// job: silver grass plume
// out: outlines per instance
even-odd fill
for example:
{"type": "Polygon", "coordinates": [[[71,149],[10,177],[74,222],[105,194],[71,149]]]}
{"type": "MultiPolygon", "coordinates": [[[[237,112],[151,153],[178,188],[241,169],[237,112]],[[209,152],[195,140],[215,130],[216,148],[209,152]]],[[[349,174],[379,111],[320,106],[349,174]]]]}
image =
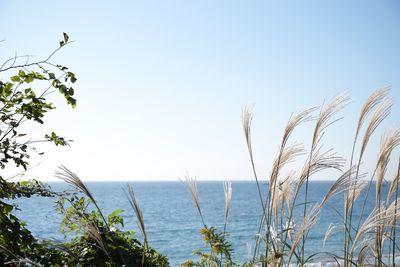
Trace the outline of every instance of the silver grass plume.
{"type": "MultiPolygon", "coordinates": [[[[286,147],[287,142],[290,136],[296,127],[302,123],[311,120],[311,113],[317,109],[317,107],[312,107],[301,112],[291,117],[288,122],[285,128],[279,151],[278,155],[276,156],[272,167],[272,171],[270,177],[270,192],[272,195],[272,199],[270,205],[274,211],[275,217],[275,224],[276,226],[277,215],[277,211],[278,203],[279,199],[278,194],[280,194],[277,186],[277,182],[280,170],[287,164],[293,161],[295,157],[304,154],[304,150],[302,145],[294,143],[288,147],[286,147]]],[[[288,193],[287,190],[284,192],[280,192],[283,194],[288,193]]]]}
{"type": "MultiPolygon", "coordinates": [[[[296,195],[301,186],[305,182],[304,206],[303,211],[303,216],[305,220],[307,212],[309,178],[313,171],[318,172],[318,168],[312,165],[313,158],[320,148],[320,142],[324,134],[327,127],[339,120],[340,119],[332,120],[332,119],[336,113],[343,109],[350,99],[347,93],[343,93],[336,96],[320,109],[320,112],[317,118],[314,130],[308,160],[305,167],[305,174],[300,180],[299,186],[296,195]]],[[[303,235],[302,241],[302,245],[300,254],[304,259],[304,252],[306,239],[303,235]]],[[[329,164],[326,168],[332,168],[329,164]]]]}
{"type": "Polygon", "coordinates": [[[313,107],[300,112],[290,118],[285,128],[284,134],[282,140],[281,146],[284,147],[286,144],[290,136],[296,127],[300,125],[301,123],[306,122],[312,119],[311,113],[315,111],[318,107],[313,107]]]}
{"type": "Polygon", "coordinates": [[[282,207],[286,202],[287,209],[290,210],[291,210],[291,204],[294,193],[296,187],[298,182],[295,178],[296,178],[296,172],[292,170],[293,171],[290,171],[285,180],[281,183],[282,191],[282,197],[281,202],[282,200],[282,207]]]}
{"type": "Polygon", "coordinates": [[[242,115],[242,124],[245,136],[245,138],[249,154],[250,154],[250,158],[253,159],[252,147],[251,140],[251,124],[253,115],[252,114],[253,107],[251,106],[246,106],[243,108],[242,115]]]}
{"type": "Polygon", "coordinates": [[[334,231],[336,228],[336,226],[331,223],[328,227],[326,232],[325,233],[323,241],[323,246],[325,249],[326,242],[329,238],[334,232],[334,231]]]}
{"type": "Polygon", "coordinates": [[[352,171],[358,167],[354,166],[348,170],[344,173],[336,180],[327,193],[323,199],[320,205],[324,205],[331,197],[335,195],[343,192],[347,190],[351,183],[352,177],[351,175],[352,171]]]}
{"type": "Polygon", "coordinates": [[[277,183],[278,173],[280,169],[287,164],[293,161],[295,157],[304,154],[304,150],[302,145],[295,143],[283,149],[282,153],[280,153],[280,157],[276,159],[273,165],[273,170],[271,176],[270,184],[271,188],[271,199],[270,206],[273,211],[274,218],[276,227],[277,223],[278,215],[277,217],[280,196],[281,192],[277,183]]]}
{"type": "Polygon", "coordinates": [[[355,202],[359,196],[362,191],[367,187],[369,183],[366,181],[360,181],[357,183],[355,183],[350,186],[349,187],[348,193],[346,198],[345,200],[345,204],[344,211],[345,215],[343,216],[347,216],[349,212],[352,208],[355,202]]]}
{"type": "Polygon", "coordinates": [[[294,143],[286,147],[280,152],[279,157],[276,158],[273,165],[270,180],[270,185],[272,186],[276,185],[279,170],[283,168],[286,164],[293,162],[295,158],[299,156],[304,155],[304,148],[302,144],[294,143]]]}
{"type": "Polygon", "coordinates": [[[94,203],[96,203],[95,199],[84,182],[80,179],[78,175],[71,171],[66,167],[64,165],[60,165],[62,166],[59,166],[59,171],[55,171],[55,177],[64,180],[64,181],[83,193],[94,203]]]}
{"type": "Polygon", "coordinates": [[[321,209],[321,205],[319,204],[315,204],[309,211],[303,219],[303,220],[300,226],[296,232],[295,237],[291,245],[291,250],[289,254],[288,263],[289,265],[291,260],[291,259],[300,241],[308,232],[316,222],[321,209]]]}
{"type": "Polygon", "coordinates": [[[62,165],[59,167],[59,171],[55,171],[55,177],[64,180],[64,181],[83,193],[91,200],[97,209],[104,223],[109,231],[110,231],[110,227],[95,199],[84,182],[80,179],[78,175],[73,172],[66,167],[62,165]]]}
{"type": "Polygon", "coordinates": [[[285,128],[278,155],[275,158],[270,178],[270,184],[275,185],[278,178],[280,169],[286,164],[290,162],[295,156],[300,155],[304,153],[303,148],[297,144],[293,144],[287,148],[286,145],[289,138],[292,133],[297,126],[304,122],[311,120],[311,113],[317,109],[317,107],[312,107],[301,112],[290,118],[285,128]]]}
{"type": "Polygon", "coordinates": [[[366,264],[366,259],[368,258],[368,254],[371,252],[370,243],[371,242],[365,242],[365,243],[360,250],[358,254],[358,258],[357,262],[358,262],[360,266],[364,266],[365,262],[366,264]]]}
{"type": "Polygon", "coordinates": [[[394,196],[392,195],[395,194],[397,186],[398,186],[400,177],[399,172],[397,172],[391,182],[389,191],[387,197],[386,203],[389,203],[390,199],[394,196]]]}
{"type": "Polygon", "coordinates": [[[247,254],[248,260],[251,261],[252,257],[252,252],[251,243],[248,241],[246,244],[247,254]]]}
{"type": "Polygon", "coordinates": [[[82,225],[84,230],[88,236],[96,241],[96,242],[103,251],[104,252],[105,252],[107,256],[111,259],[111,257],[102,238],[101,234],[97,226],[92,222],[87,222],[82,220],[81,225],[82,225]]]}
{"type": "MultiPolygon", "coordinates": [[[[204,227],[206,227],[206,225],[203,216],[200,206],[200,204],[198,194],[196,178],[194,177],[190,177],[188,173],[186,174],[184,183],[191,194],[193,200],[196,208],[199,214],[204,227]]],[[[180,181],[182,182],[181,178],[180,181]]]]}
{"type": "Polygon", "coordinates": [[[317,149],[312,156],[304,166],[300,175],[298,184],[297,191],[299,191],[301,187],[306,181],[308,177],[318,172],[328,169],[332,169],[341,170],[341,169],[345,162],[344,158],[337,156],[335,152],[331,149],[321,153],[321,149],[317,149]]]}
{"type": "MultiPolygon", "coordinates": [[[[397,130],[388,132],[390,133],[384,135],[381,141],[381,147],[378,158],[376,170],[376,206],[378,209],[378,213],[380,210],[381,204],[381,190],[387,167],[389,163],[391,154],[394,149],[399,145],[400,141],[400,131],[398,128],[397,130]]],[[[376,227],[376,252],[379,258],[382,256],[383,236],[384,229],[382,225],[378,224],[376,227]]],[[[395,216],[393,218],[389,218],[396,220],[395,216]]]]}
{"type": "Polygon", "coordinates": [[[145,228],[144,217],[142,212],[138,204],[136,199],[135,194],[130,184],[127,185],[128,189],[128,199],[130,204],[133,209],[137,219],[137,223],[140,230],[144,239],[144,243],[146,250],[148,247],[148,242],[147,233],[145,228]]]}
{"type": "Polygon", "coordinates": [[[393,100],[390,98],[385,98],[380,104],[373,114],[365,132],[362,142],[361,147],[360,154],[360,158],[362,158],[370,138],[379,125],[383,122],[386,117],[390,114],[391,108],[393,104],[393,100]]]}
{"type": "Polygon", "coordinates": [[[400,129],[396,129],[398,130],[388,132],[390,133],[384,135],[381,142],[381,146],[378,158],[376,172],[377,173],[376,178],[376,199],[377,205],[379,205],[380,199],[381,189],[382,183],[384,178],[388,163],[389,163],[391,154],[394,149],[400,144],[400,129]]]}
{"type": "Polygon", "coordinates": [[[225,218],[224,231],[225,233],[227,223],[228,221],[228,217],[231,204],[232,190],[232,185],[231,181],[226,181],[228,182],[224,182],[223,186],[224,186],[225,205],[225,218]]]}
{"type": "Polygon", "coordinates": [[[390,90],[390,86],[384,86],[374,91],[368,98],[364,103],[361,109],[356,129],[356,137],[360,131],[362,126],[365,119],[368,115],[379,103],[386,98],[390,90]]]}
{"type": "Polygon", "coordinates": [[[246,106],[243,108],[242,115],[242,125],[244,132],[247,147],[250,158],[251,163],[253,172],[257,187],[258,193],[262,207],[264,216],[265,214],[265,207],[258,178],[255,166],[252,147],[251,138],[251,125],[253,114],[252,116],[252,111],[253,107],[251,106],[246,106]]]}
{"type": "Polygon", "coordinates": [[[376,230],[377,226],[382,227],[388,226],[390,221],[393,220],[395,214],[397,214],[397,220],[400,216],[399,212],[400,208],[399,204],[396,205],[392,204],[385,208],[382,204],[379,208],[375,207],[373,211],[372,211],[360,227],[357,232],[354,238],[351,250],[353,254],[359,242],[363,236],[376,230]]]}
{"type": "Polygon", "coordinates": [[[400,214],[397,214],[397,213],[400,208],[398,201],[398,198],[396,202],[396,200],[389,204],[386,209],[385,212],[386,224],[387,226],[391,226],[394,225],[394,221],[398,218],[396,217],[400,217],[400,214]]]}
{"type": "Polygon", "coordinates": [[[314,129],[312,147],[312,151],[316,147],[320,140],[322,136],[325,129],[330,125],[340,119],[338,119],[331,121],[334,115],[344,108],[346,106],[350,99],[347,93],[341,93],[328,102],[326,105],[322,107],[320,112],[317,118],[315,127],[314,129]]]}

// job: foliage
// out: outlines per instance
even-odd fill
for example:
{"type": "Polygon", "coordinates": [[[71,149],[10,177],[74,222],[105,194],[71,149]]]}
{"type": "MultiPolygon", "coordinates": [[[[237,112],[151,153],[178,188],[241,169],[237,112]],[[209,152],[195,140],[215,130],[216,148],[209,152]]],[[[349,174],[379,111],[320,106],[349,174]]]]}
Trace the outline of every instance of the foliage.
{"type": "Polygon", "coordinates": [[[213,267],[222,266],[233,266],[235,265],[232,261],[231,255],[233,251],[232,245],[226,238],[226,234],[222,233],[218,233],[216,227],[204,227],[199,230],[205,244],[210,247],[210,253],[203,252],[199,250],[194,252],[194,255],[201,257],[198,262],[190,261],[183,262],[181,266],[188,266],[186,267],[195,266],[203,267],[208,266],[215,266],[213,267]]]}
{"type": "MultiPolygon", "coordinates": [[[[0,167],[3,169],[11,163],[26,170],[31,151],[36,151],[33,143],[49,141],[62,146],[67,145],[66,139],[53,132],[49,135],[45,135],[44,140],[30,140],[28,134],[20,131],[21,125],[29,121],[43,124],[43,119],[47,112],[55,108],[46,97],[55,87],[66,99],[68,104],[74,107],[77,101],[73,98],[74,91],[70,85],[76,82],[75,75],[64,66],[49,63],[51,56],[61,48],[61,46],[45,60],[31,63],[26,62],[20,66],[17,62],[18,56],[4,62],[0,69],[1,74],[11,74],[10,79],[0,79],[0,158],[0,167]],[[37,90],[32,87],[33,82],[47,86],[42,90],[37,90]]],[[[1,222],[0,237],[0,265],[10,262],[23,262],[39,264],[55,261],[61,262],[63,252],[53,248],[49,242],[37,240],[25,226],[12,212],[19,208],[7,202],[20,197],[29,198],[33,196],[49,197],[56,196],[49,187],[35,180],[28,182],[10,182],[0,175],[0,218],[1,222]]],[[[68,40],[63,39],[64,45],[68,43],[68,40]]]]}
{"type": "MultiPolygon", "coordinates": [[[[75,192],[53,192],[49,186],[34,180],[18,182],[14,182],[7,178],[0,176],[0,266],[123,266],[168,266],[167,258],[151,248],[144,246],[135,237],[135,232],[123,230],[124,222],[121,214],[122,210],[117,210],[108,215],[106,220],[92,197],[86,198],[75,192]],[[14,213],[20,208],[12,203],[15,198],[24,198],[28,199],[33,196],[46,197],[50,199],[57,198],[57,209],[64,217],[61,226],[63,234],[74,234],[72,240],[60,242],[38,239],[30,232],[25,223],[18,219],[14,213]],[[88,205],[92,202],[96,204],[97,210],[91,210],[88,205]]],[[[8,79],[1,77],[0,82],[0,165],[2,169],[12,165],[27,170],[31,153],[44,154],[37,151],[33,144],[44,142],[50,142],[58,146],[68,145],[67,139],[52,132],[45,134],[43,140],[31,140],[29,134],[21,131],[21,125],[30,122],[43,124],[45,115],[55,108],[47,96],[57,90],[65,99],[68,105],[74,108],[76,104],[72,85],[78,80],[73,73],[67,67],[50,62],[52,56],[62,48],[70,43],[68,34],[64,33],[58,47],[44,60],[29,62],[29,57],[14,57],[4,62],[0,67],[0,74],[7,74],[8,79]],[[23,63],[19,64],[20,59],[27,59],[23,63]]]]}
{"type": "Polygon", "coordinates": [[[110,266],[168,266],[168,262],[165,256],[161,255],[151,248],[146,248],[136,239],[134,231],[123,231],[124,221],[121,214],[124,210],[116,210],[108,215],[105,222],[100,210],[90,210],[91,200],[74,193],[60,197],[57,203],[58,209],[64,216],[61,226],[62,233],[67,234],[72,233],[75,237],[66,245],[71,255],[74,255],[73,265],[84,265],[99,266],[103,265],[110,266]]]}

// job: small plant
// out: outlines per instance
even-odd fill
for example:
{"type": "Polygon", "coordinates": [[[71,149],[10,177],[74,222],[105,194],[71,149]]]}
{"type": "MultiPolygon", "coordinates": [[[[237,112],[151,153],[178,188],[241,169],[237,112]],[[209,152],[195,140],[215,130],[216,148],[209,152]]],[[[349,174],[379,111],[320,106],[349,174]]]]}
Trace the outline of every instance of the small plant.
{"type": "Polygon", "coordinates": [[[213,267],[232,266],[236,266],[232,259],[232,252],[233,254],[232,244],[227,239],[228,235],[226,232],[226,228],[228,221],[229,212],[231,201],[232,190],[230,181],[224,184],[225,206],[225,219],[223,232],[218,232],[215,227],[208,227],[205,222],[201,209],[198,194],[196,179],[187,174],[185,177],[185,183],[191,195],[204,227],[199,230],[205,245],[210,248],[210,252],[204,252],[200,250],[195,251],[194,255],[201,257],[198,261],[194,261],[188,260],[180,265],[189,267],[192,266],[207,267],[205,266],[213,267]]]}
{"type": "Polygon", "coordinates": [[[121,214],[124,210],[117,210],[106,216],[103,213],[89,189],[81,179],[74,173],[62,166],[58,172],[56,172],[56,176],[68,183],[77,189],[87,197],[75,195],[60,198],[58,202],[58,209],[65,217],[62,223],[62,227],[63,233],[73,232],[78,235],[70,242],[65,245],[71,255],[79,255],[76,259],[80,264],[97,266],[101,265],[112,266],[141,266],[145,267],[156,266],[164,267],[169,266],[167,258],[148,246],[146,233],[144,227],[144,219],[139,207],[134,196],[132,188],[128,186],[129,197],[128,198],[131,203],[139,222],[139,225],[144,237],[144,242],[143,244],[136,239],[134,231],[123,231],[124,221],[121,214]],[[91,203],[95,206],[95,211],[88,208],[91,203]]]}

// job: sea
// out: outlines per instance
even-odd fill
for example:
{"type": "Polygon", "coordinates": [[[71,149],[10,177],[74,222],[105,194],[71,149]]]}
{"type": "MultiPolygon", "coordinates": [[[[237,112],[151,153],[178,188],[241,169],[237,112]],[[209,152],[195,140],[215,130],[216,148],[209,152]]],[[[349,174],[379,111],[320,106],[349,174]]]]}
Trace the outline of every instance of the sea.
{"type": "MultiPolygon", "coordinates": [[[[188,259],[198,259],[192,253],[197,250],[208,250],[199,233],[202,223],[195,207],[190,193],[183,182],[129,182],[135,193],[139,205],[143,213],[145,224],[150,246],[167,256],[172,267],[176,266],[188,259]]],[[[229,234],[228,240],[232,243],[234,251],[233,257],[236,262],[243,263],[247,261],[249,256],[248,250],[249,244],[253,247],[261,216],[262,210],[255,182],[245,181],[233,181],[232,186],[232,195],[231,206],[226,230],[229,234]]],[[[339,254],[343,249],[343,233],[340,227],[342,225],[343,193],[332,198],[322,211],[317,222],[309,234],[306,245],[307,254],[327,251],[339,254]],[[338,226],[323,247],[323,239],[330,224],[338,226]]],[[[65,238],[59,231],[62,218],[55,210],[55,199],[38,197],[19,199],[15,201],[21,210],[17,212],[17,216],[26,222],[28,227],[38,238],[61,240],[65,238]]],[[[117,209],[122,209],[126,230],[134,230],[138,239],[142,238],[136,222],[136,218],[125,193],[127,189],[127,182],[86,182],[87,186],[94,196],[104,213],[108,214],[117,209]]],[[[207,226],[214,226],[219,230],[223,232],[225,203],[222,180],[209,182],[201,181],[197,184],[201,209],[207,226]]],[[[334,182],[326,181],[311,181],[309,187],[309,206],[321,200],[334,182]]],[[[366,217],[375,205],[375,193],[373,184],[363,214],[361,214],[361,201],[357,202],[354,209],[354,218],[366,217]]],[[[50,182],[49,184],[54,191],[72,190],[71,186],[63,182],[50,182]]],[[[300,224],[303,210],[303,206],[295,206],[296,213],[294,224],[300,224]]],[[[268,183],[261,183],[261,189],[265,196],[268,189],[268,183]]],[[[382,197],[385,197],[390,184],[384,184],[382,197]]],[[[304,197],[301,192],[299,199],[304,197]]],[[[359,199],[364,199],[362,194],[359,199]]]]}

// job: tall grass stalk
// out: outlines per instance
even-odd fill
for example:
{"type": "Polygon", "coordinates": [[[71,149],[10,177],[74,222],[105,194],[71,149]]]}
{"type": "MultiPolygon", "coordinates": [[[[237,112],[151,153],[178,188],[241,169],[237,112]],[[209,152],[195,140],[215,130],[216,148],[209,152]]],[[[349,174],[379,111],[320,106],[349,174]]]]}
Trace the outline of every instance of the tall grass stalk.
{"type": "MultiPolygon", "coordinates": [[[[231,181],[227,181],[223,183],[224,192],[225,202],[224,216],[224,220],[223,237],[226,238],[226,228],[227,228],[229,212],[231,204],[232,192],[232,185],[231,181]]],[[[229,256],[229,259],[228,259],[231,266],[233,265],[232,260],[229,256]]],[[[223,253],[221,252],[220,258],[220,262],[222,262],[223,253]]]]}
{"type": "MultiPolygon", "coordinates": [[[[398,215],[396,210],[393,217],[392,236],[392,266],[395,266],[396,246],[396,233],[397,221],[396,219],[398,215]]],[[[398,165],[397,174],[394,180],[395,188],[395,205],[397,208],[398,204],[398,191],[400,175],[400,156],[398,165]]]]}
{"type": "Polygon", "coordinates": [[[180,179],[181,182],[185,182],[184,183],[186,186],[191,195],[202,222],[204,228],[207,228],[203,215],[202,211],[200,207],[200,203],[198,195],[197,185],[196,178],[194,177],[190,177],[188,172],[184,178],[184,181],[180,179]]]}
{"type": "MultiPolygon", "coordinates": [[[[278,154],[273,164],[269,182],[269,189],[267,197],[266,207],[268,207],[266,223],[266,254],[269,254],[269,245],[271,241],[271,234],[279,235],[282,241],[282,232],[283,218],[282,220],[283,210],[281,213],[281,229],[277,229],[278,222],[279,188],[277,184],[280,171],[287,164],[293,161],[295,157],[302,155],[304,152],[302,145],[295,143],[291,145],[287,146],[288,141],[295,128],[301,124],[311,119],[311,113],[316,110],[316,106],[312,108],[307,109],[290,118],[285,128],[278,154]],[[272,223],[272,216],[274,219],[274,223],[272,223]],[[272,234],[270,230],[270,229],[272,229],[272,234]]],[[[274,257],[281,255],[284,248],[278,248],[282,251],[277,251],[273,242],[272,244],[274,251],[274,257]]],[[[282,199],[289,198],[286,194],[290,192],[286,190],[281,195],[282,199]]],[[[258,235],[261,235],[260,231],[258,235]]]]}
{"type": "Polygon", "coordinates": [[[232,190],[232,183],[229,181],[226,182],[225,181],[223,185],[224,187],[225,207],[224,225],[223,233],[225,236],[228,220],[229,212],[231,204],[232,190]]]}
{"type": "MultiPolygon", "coordinates": [[[[321,108],[319,115],[317,118],[313,134],[309,156],[311,158],[313,157],[315,152],[318,148],[317,148],[320,142],[326,128],[337,120],[331,121],[332,117],[338,112],[345,107],[345,105],[349,102],[349,98],[346,93],[342,93],[334,98],[327,104],[321,108]]],[[[310,160],[307,169],[306,179],[305,184],[305,193],[304,202],[303,217],[306,218],[307,212],[308,194],[309,180],[311,169],[311,164],[310,166],[311,161],[310,160]]],[[[302,239],[302,245],[301,258],[304,258],[304,249],[306,240],[304,236],[302,239]]]]}
{"type": "MultiPolygon", "coordinates": [[[[261,231],[265,222],[267,231],[266,238],[266,251],[269,251],[270,237],[269,231],[271,228],[271,216],[272,214],[271,193],[273,197],[273,202],[277,202],[277,182],[280,169],[286,164],[292,161],[294,157],[302,153],[302,149],[300,145],[294,144],[287,149],[286,146],[290,136],[296,127],[302,123],[311,119],[311,114],[316,108],[311,108],[303,111],[290,118],[285,128],[284,134],[281,142],[280,149],[273,166],[269,182],[269,188],[265,204],[264,204],[255,166],[251,144],[251,137],[250,133],[251,127],[251,120],[252,116],[250,107],[246,107],[243,111],[242,118],[243,126],[247,145],[249,152],[251,162],[254,176],[256,181],[257,188],[262,206],[263,212],[261,217],[253,253],[253,261],[255,260],[258,249],[259,241],[262,235],[261,231]]],[[[275,246],[273,245],[274,252],[276,252],[275,246]]],[[[275,220],[275,226],[278,224],[275,220]]]]}
{"type": "MultiPolygon", "coordinates": [[[[400,143],[400,130],[394,130],[383,136],[382,141],[381,148],[378,159],[377,166],[376,191],[376,207],[378,210],[378,215],[381,207],[381,192],[383,180],[385,175],[390,158],[392,152],[400,143]]],[[[376,245],[377,263],[381,267],[382,257],[382,249],[383,227],[378,223],[376,230],[376,238],[375,243],[376,245]]]]}
{"type": "Polygon", "coordinates": [[[143,213],[142,212],[136,199],[135,193],[134,192],[130,184],[127,185],[128,191],[128,193],[127,197],[130,204],[132,208],[133,209],[137,219],[137,223],[140,230],[142,234],[144,241],[145,248],[147,251],[148,247],[148,238],[145,226],[143,213]]]}
{"type": "Polygon", "coordinates": [[[78,190],[86,195],[92,202],[95,206],[101,217],[108,230],[110,232],[110,228],[106,219],[105,218],[103,213],[92,194],[84,182],[80,179],[78,175],[73,172],[66,167],[62,165],[59,167],[59,171],[55,171],[55,177],[56,177],[63,180],[78,190]]]}
{"type": "MultiPolygon", "coordinates": [[[[366,118],[375,108],[378,105],[385,99],[391,87],[382,87],[372,93],[364,103],[359,116],[356,129],[351,152],[350,162],[350,166],[354,165],[353,164],[354,156],[356,145],[360,131],[366,118]]],[[[358,179],[359,166],[353,183],[353,190],[350,190],[350,185],[345,199],[344,224],[344,256],[345,260],[344,263],[347,267],[348,252],[347,248],[351,238],[351,233],[349,229],[351,229],[351,225],[353,209],[353,205],[352,204],[355,200],[356,194],[355,190],[358,179]],[[350,213],[350,219],[348,216],[350,213]],[[347,224],[349,219],[349,225],[347,224]]],[[[365,148],[364,148],[360,154],[357,165],[360,166],[363,153],[364,153],[365,148]]],[[[373,131],[369,135],[367,139],[363,138],[366,140],[365,146],[368,142],[369,138],[373,131]]],[[[376,128],[367,127],[372,130],[376,128]]],[[[379,116],[376,117],[379,118],[379,116]]]]}
{"type": "Polygon", "coordinates": [[[253,154],[251,138],[251,124],[253,116],[252,113],[253,106],[245,106],[242,111],[242,125],[245,137],[245,139],[249,155],[253,173],[256,183],[257,190],[261,205],[262,209],[262,214],[260,222],[258,228],[258,233],[256,237],[253,256],[254,255],[253,259],[254,261],[258,250],[258,246],[260,241],[261,232],[264,224],[264,220],[266,219],[266,210],[263,198],[255,165],[253,154]]]}

